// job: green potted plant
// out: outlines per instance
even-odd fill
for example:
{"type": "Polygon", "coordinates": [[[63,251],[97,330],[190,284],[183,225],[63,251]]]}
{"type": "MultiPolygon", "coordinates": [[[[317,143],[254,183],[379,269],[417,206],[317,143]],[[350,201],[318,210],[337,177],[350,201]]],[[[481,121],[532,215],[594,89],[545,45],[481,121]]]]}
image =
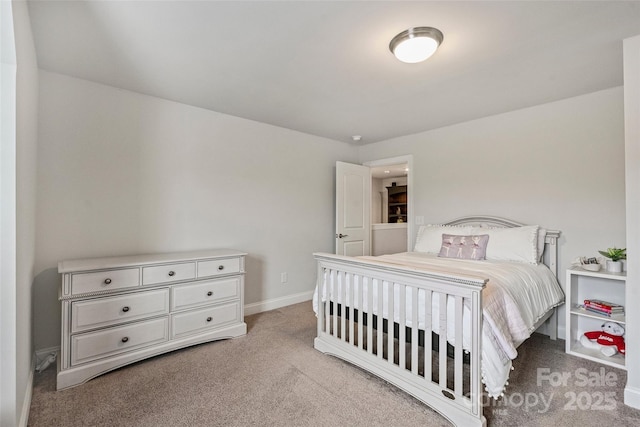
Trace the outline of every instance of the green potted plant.
{"type": "Polygon", "coordinates": [[[606,266],[608,272],[618,273],[622,272],[622,260],[626,259],[626,248],[620,248],[612,247],[614,248],[609,248],[605,251],[597,251],[602,255],[607,258],[608,258],[606,266]]]}

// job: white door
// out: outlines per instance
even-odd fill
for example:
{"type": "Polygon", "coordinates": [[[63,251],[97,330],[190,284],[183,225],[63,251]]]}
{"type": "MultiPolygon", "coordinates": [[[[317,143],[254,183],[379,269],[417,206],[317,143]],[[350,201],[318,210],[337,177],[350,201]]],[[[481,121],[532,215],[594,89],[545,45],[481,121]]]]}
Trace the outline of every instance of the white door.
{"type": "Polygon", "coordinates": [[[341,162],[336,162],[336,254],[352,256],[370,255],[370,221],[371,179],[369,167],[341,162]]]}

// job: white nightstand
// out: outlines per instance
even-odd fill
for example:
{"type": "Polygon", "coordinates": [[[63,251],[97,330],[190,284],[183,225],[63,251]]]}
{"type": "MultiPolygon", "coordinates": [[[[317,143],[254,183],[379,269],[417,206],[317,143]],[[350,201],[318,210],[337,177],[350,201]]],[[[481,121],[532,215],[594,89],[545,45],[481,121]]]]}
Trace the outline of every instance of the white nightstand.
{"type": "Polygon", "coordinates": [[[567,303],[566,318],[566,353],[619,368],[625,369],[625,355],[617,354],[611,357],[604,356],[599,350],[584,348],[579,340],[584,332],[599,330],[604,321],[611,321],[616,322],[626,327],[624,314],[610,317],[591,312],[577,306],[582,305],[585,299],[601,299],[625,306],[625,291],[626,273],[609,273],[605,271],[594,272],[588,271],[576,266],[567,270],[566,283],[566,299],[567,303]]]}

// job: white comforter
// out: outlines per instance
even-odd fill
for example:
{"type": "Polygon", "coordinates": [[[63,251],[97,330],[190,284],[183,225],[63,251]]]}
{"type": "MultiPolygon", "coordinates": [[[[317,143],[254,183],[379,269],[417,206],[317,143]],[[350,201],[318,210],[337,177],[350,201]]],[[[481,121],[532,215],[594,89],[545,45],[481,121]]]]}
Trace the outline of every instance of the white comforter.
{"type": "MultiPolygon", "coordinates": [[[[483,319],[482,373],[488,395],[498,397],[503,391],[511,369],[511,360],[517,356],[517,347],[530,336],[537,321],[551,309],[563,302],[564,296],[555,276],[546,266],[515,262],[479,261],[442,258],[430,254],[411,252],[407,253],[361,258],[392,264],[400,265],[442,273],[471,275],[490,279],[483,292],[483,319]]],[[[329,299],[341,303],[341,284],[330,283],[323,289],[323,300],[329,299]]],[[[471,341],[470,332],[470,310],[465,306],[463,317],[463,347],[469,350],[471,341]]],[[[377,314],[377,287],[373,287],[373,308],[369,311],[367,292],[368,287],[366,281],[363,290],[363,311],[377,314]]],[[[432,302],[432,330],[439,331],[439,298],[435,293],[432,302]]],[[[418,313],[419,327],[424,329],[424,292],[418,291],[418,313]]],[[[394,290],[394,321],[399,322],[399,291],[397,285],[394,290]]],[[[407,293],[405,313],[407,326],[411,326],[411,295],[407,293]]],[[[451,343],[455,343],[455,330],[453,321],[449,321],[447,327],[447,340],[451,343]]],[[[449,298],[447,305],[447,319],[454,319],[454,298],[449,298]]],[[[359,309],[357,300],[351,305],[349,287],[347,283],[345,304],[359,309]]],[[[388,318],[387,302],[383,301],[383,317],[388,318]]],[[[317,288],[312,304],[317,313],[317,288]]],[[[359,289],[360,285],[356,280],[353,284],[355,290],[359,289]]],[[[389,284],[385,283],[382,290],[386,294],[389,284]]]]}

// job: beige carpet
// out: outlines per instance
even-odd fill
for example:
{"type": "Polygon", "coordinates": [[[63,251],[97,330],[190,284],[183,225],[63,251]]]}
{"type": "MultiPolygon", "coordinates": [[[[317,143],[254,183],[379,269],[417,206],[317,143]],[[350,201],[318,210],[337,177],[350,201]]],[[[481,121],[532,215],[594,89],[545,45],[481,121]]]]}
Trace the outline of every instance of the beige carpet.
{"type": "MultiPolygon", "coordinates": [[[[106,374],[77,387],[55,392],[55,366],[36,375],[28,426],[337,426],[450,426],[448,422],[432,410],[398,389],[355,367],[314,350],[315,318],[309,302],[247,317],[249,333],[245,337],[200,345],[153,358],[106,374]]],[[[622,405],[626,372],[604,367],[604,374],[615,377],[616,386],[593,384],[603,366],[563,354],[563,341],[553,342],[542,336],[536,335],[520,347],[508,392],[500,404],[487,400],[485,411],[489,426],[640,426],[640,412],[622,405]],[[567,373],[571,376],[562,387],[544,380],[537,383],[539,369],[547,369],[551,375],[567,373]],[[583,386],[579,379],[580,367],[593,377],[591,386],[583,386]]]]}

